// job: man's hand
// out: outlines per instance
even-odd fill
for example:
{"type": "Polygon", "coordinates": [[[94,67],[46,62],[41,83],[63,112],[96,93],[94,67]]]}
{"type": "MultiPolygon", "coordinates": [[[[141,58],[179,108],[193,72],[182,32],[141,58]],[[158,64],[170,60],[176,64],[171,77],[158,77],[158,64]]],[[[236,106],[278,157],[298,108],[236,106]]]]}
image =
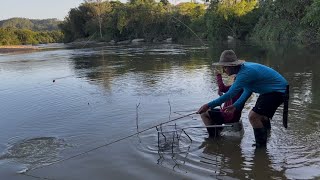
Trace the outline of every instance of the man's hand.
{"type": "Polygon", "coordinates": [[[232,105],[229,106],[224,108],[223,111],[227,113],[234,113],[236,109],[237,108],[232,105]]]}
{"type": "Polygon", "coordinates": [[[197,114],[200,114],[206,112],[209,108],[208,104],[204,104],[197,112],[197,114]]]}

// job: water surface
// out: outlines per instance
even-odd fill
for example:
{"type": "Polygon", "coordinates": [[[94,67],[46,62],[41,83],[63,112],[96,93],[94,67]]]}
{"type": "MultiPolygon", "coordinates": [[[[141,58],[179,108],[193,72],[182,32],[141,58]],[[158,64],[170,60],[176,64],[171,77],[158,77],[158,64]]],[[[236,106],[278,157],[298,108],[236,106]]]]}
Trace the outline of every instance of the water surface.
{"type": "Polygon", "coordinates": [[[320,177],[319,129],[320,105],[319,64],[320,52],[288,46],[260,46],[247,43],[240,44],[223,44],[206,47],[201,47],[196,44],[190,45],[168,44],[148,44],[125,46],[109,46],[94,48],[72,49],[60,49],[26,54],[0,55],[0,127],[0,179],[32,179],[39,178],[62,179],[167,179],[316,179],[320,177]],[[228,134],[214,141],[206,139],[207,135],[205,129],[186,129],[185,133],[180,129],[202,125],[199,115],[187,116],[169,124],[164,124],[161,128],[165,133],[158,136],[157,129],[152,127],[195,111],[203,104],[218,96],[216,86],[210,64],[218,59],[222,50],[234,48],[239,58],[268,65],[277,70],[287,78],[291,87],[290,97],[289,128],[283,129],[281,118],[282,108],[278,110],[272,121],[272,129],[266,150],[260,151],[251,146],[254,141],[253,132],[246,116],[254,104],[257,94],[249,100],[243,113],[244,135],[228,134]],[[145,132],[135,136],[136,130],[145,132]],[[26,174],[19,173],[28,170],[26,174]]]}

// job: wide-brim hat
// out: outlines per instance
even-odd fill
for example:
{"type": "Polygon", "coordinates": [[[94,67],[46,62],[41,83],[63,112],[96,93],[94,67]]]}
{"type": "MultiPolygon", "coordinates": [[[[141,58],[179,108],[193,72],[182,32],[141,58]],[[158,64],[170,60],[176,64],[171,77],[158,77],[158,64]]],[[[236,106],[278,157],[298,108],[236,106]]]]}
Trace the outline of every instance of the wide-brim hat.
{"type": "Polygon", "coordinates": [[[219,62],[214,63],[211,65],[216,66],[237,66],[242,64],[246,61],[242,60],[239,60],[236,55],[234,51],[232,50],[226,50],[222,52],[220,58],[219,62]]]}

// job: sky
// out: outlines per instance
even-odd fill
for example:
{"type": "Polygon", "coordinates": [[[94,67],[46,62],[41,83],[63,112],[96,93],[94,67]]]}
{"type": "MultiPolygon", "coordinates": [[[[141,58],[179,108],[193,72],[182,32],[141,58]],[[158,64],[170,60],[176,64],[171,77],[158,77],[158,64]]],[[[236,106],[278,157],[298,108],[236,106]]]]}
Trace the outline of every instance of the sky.
{"type": "MultiPolygon", "coordinates": [[[[71,8],[79,7],[78,6],[85,1],[83,0],[0,0],[0,21],[3,20],[15,17],[19,17],[31,19],[41,19],[56,18],[60,20],[64,20],[71,8]]],[[[185,1],[190,1],[188,0],[169,0],[171,3],[176,4],[185,1]]],[[[126,0],[120,0],[120,2],[126,2],[126,0]]]]}
{"type": "Polygon", "coordinates": [[[70,9],[73,8],[78,7],[85,0],[0,0],[0,20],[3,20],[15,17],[20,17],[32,19],[39,19],[56,18],[60,20],[63,20],[65,16],[67,16],[70,9]]]}

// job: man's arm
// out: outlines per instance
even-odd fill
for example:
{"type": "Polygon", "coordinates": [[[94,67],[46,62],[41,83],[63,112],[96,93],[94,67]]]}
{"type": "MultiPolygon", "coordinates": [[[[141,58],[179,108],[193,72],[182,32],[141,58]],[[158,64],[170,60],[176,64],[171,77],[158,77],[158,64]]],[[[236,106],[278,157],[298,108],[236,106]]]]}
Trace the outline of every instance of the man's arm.
{"type": "Polygon", "coordinates": [[[233,104],[236,108],[237,110],[241,110],[244,106],[245,103],[250,96],[251,96],[252,92],[249,90],[245,88],[244,89],[244,90],[239,99],[233,104]]]}
{"type": "Polygon", "coordinates": [[[242,86],[241,82],[240,82],[236,80],[234,83],[226,93],[218,98],[208,103],[208,106],[212,108],[213,108],[220,105],[228,100],[232,99],[235,96],[241,91],[242,87],[242,86]]]}
{"type": "Polygon", "coordinates": [[[239,101],[236,105],[239,107],[237,108],[241,108],[241,106],[240,104],[245,102],[251,94],[251,93],[247,88],[250,84],[251,82],[249,76],[250,78],[252,74],[251,74],[247,72],[245,73],[243,73],[237,74],[235,81],[226,93],[218,98],[208,103],[208,106],[212,108],[213,108],[220,105],[228,100],[232,99],[235,96],[243,89],[247,89],[247,92],[242,94],[242,96],[237,100],[239,101]],[[239,100],[240,98],[240,102],[239,100]]]}

